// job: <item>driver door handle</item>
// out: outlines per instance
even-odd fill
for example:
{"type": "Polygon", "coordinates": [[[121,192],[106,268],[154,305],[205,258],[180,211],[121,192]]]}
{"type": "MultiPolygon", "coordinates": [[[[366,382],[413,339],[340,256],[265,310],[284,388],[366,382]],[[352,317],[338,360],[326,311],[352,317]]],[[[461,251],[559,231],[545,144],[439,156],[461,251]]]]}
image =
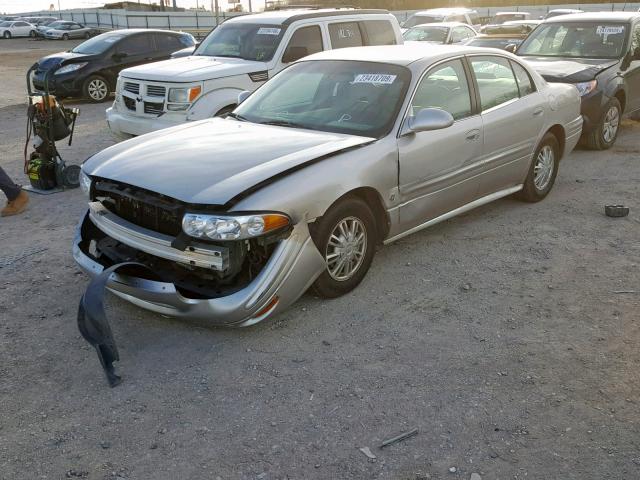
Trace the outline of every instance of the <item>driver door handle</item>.
{"type": "Polygon", "coordinates": [[[466,140],[471,141],[475,141],[479,139],[480,135],[480,130],[476,129],[469,131],[466,134],[466,140]]]}

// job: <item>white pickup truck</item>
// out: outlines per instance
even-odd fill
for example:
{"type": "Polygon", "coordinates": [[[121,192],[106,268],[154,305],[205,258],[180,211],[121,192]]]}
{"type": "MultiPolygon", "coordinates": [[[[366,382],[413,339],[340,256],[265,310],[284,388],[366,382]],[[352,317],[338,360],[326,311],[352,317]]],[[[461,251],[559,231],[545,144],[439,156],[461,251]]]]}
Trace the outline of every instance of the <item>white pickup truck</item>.
{"type": "Polygon", "coordinates": [[[396,18],[385,10],[323,9],[319,10],[287,10],[235,17],[223,23],[206,38],[191,56],[148,64],[122,70],[118,78],[114,103],[106,112],[109,126],[113,133],[121,137],[135,136],[190,121],[200,120],[228,113],[236,106],[239,93],[246,91],[253,91],[289,64],[305,56],[325,50],[366,45],[390,45],[403,43],[399,24],[396,18]]]}

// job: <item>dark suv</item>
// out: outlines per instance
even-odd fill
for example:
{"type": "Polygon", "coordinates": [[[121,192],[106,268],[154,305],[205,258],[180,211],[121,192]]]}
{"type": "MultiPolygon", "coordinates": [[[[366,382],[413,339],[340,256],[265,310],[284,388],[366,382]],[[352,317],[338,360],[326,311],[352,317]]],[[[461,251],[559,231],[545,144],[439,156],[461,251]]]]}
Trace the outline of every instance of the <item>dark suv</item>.
{"type": "Polygon", "coordinates": [[[36,90],[45,90],[45,77],[47,78],[49,91],[59,96],[81,96],[93,102],[100,102],[107,99],[110,92],[114,91],[117,78],[120,71],[125,68],[170,58],[171,53],[193,45],[195,41],[191,34],[164,30],[131,29],[112,31],[95,37],[86,41],[69,51],[55,54],[42,58],[32,68],[34,72],[32,78],[33,85],[36,90]]]}
{"type": "Polygon", "coordinates": [[[536,28],[518,48],[515,53],[523,57],[548,81],[574,84],[582,97],[581,111],[584,119],[583,140],[588,148],[600,150],[609,149],[616,141],[621,115],[640,111],[640,12],[602,12],[565,15],[547,20],[536,28]]]}

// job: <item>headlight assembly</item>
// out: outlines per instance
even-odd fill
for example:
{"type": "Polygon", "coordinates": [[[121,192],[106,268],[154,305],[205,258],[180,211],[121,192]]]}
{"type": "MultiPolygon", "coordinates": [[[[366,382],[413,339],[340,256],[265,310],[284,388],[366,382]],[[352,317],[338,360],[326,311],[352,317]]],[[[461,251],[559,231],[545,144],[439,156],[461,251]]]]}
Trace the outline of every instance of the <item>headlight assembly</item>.
{"type": "Polygon", "coordinates": [[[73,72],[78,70],[82,68],[87,65],[88,62],[82,62],[78,63],[75,63],[64,66],[56,71],[55,72],[56,75],[61,74],[73,72]]]}
{"type": "Polygon", "coordinates": [[[188,213],[183,216],[182,225],[183,232],[192,237],[214,240],[238,240],[254,238],[280,229],[290,225],[290,218],[283,214],[271,213],[234,216],[188,213]]]}
{"type": "Polygon", "coordinates": [[[91,178],[85,173],[81,169],[80,175],[79,177],[81,190],[88,196],[90,195],[91,184],[92,182],[91,178]]]}
{"type": "Polygon", "coordinates": [[[187,88],[173,88],[169,89],[169,93],[168,100],[171,103],[191,103],[201,94],[201,89],[200,85],[195,87],[187,88]]]}
{"type": "Polygon", "coordinates": [[[592,80],[592,81],[577,83],[573,85],[578,89],[579,93],[581,97],[586,95],[590,93],[596,88],[597,84],[597,80],[592,80]]]}

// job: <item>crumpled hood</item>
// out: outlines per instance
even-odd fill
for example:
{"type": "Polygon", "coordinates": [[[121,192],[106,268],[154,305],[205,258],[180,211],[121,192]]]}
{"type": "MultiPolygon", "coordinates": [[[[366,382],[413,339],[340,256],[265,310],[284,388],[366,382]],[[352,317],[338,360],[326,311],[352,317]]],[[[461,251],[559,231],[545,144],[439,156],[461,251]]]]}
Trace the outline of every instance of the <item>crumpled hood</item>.
{"type": "Polygon", "coordinates": [[[366,137],[262,125],[228,119],[214,118],[158,131],[117,144],[104,150],[89,158],[82,167],[86,174],[129,184],[171,197],[187,203],[223,205],[237,195],[268,179],[322,157],[371,142],[376,139],[366,137]]]}
{"type": "Polygon", "coordinates": [[[39,70],[48,70],[52,68],[56,68],[60,65],[64,63],[74,63],[77,61],[83,61],[91,57],[90,55],[70,52],[61,52],[41,58],[39,61],[38,59],[39,70]]]}
{"type": "Polygon", "coordinates": [[[571,83],[584,82],[593,80],[598,73],[616,64],[618,60],[564,58],[558,57],[551,58],[547,57],[520,57],[528,63],[546,80],[550,82],[562,82],[571,83]]]}
{"type": "Polygon", "coordinates": [[[120,76],[140,80],[176,82],[193,82],[263,71],[268,69],[266,64],[262,62],[256,62],[239,59],[205,56],[190,56],[181,58],[172,59],[134,67],[122,70],[120,76]]]}

